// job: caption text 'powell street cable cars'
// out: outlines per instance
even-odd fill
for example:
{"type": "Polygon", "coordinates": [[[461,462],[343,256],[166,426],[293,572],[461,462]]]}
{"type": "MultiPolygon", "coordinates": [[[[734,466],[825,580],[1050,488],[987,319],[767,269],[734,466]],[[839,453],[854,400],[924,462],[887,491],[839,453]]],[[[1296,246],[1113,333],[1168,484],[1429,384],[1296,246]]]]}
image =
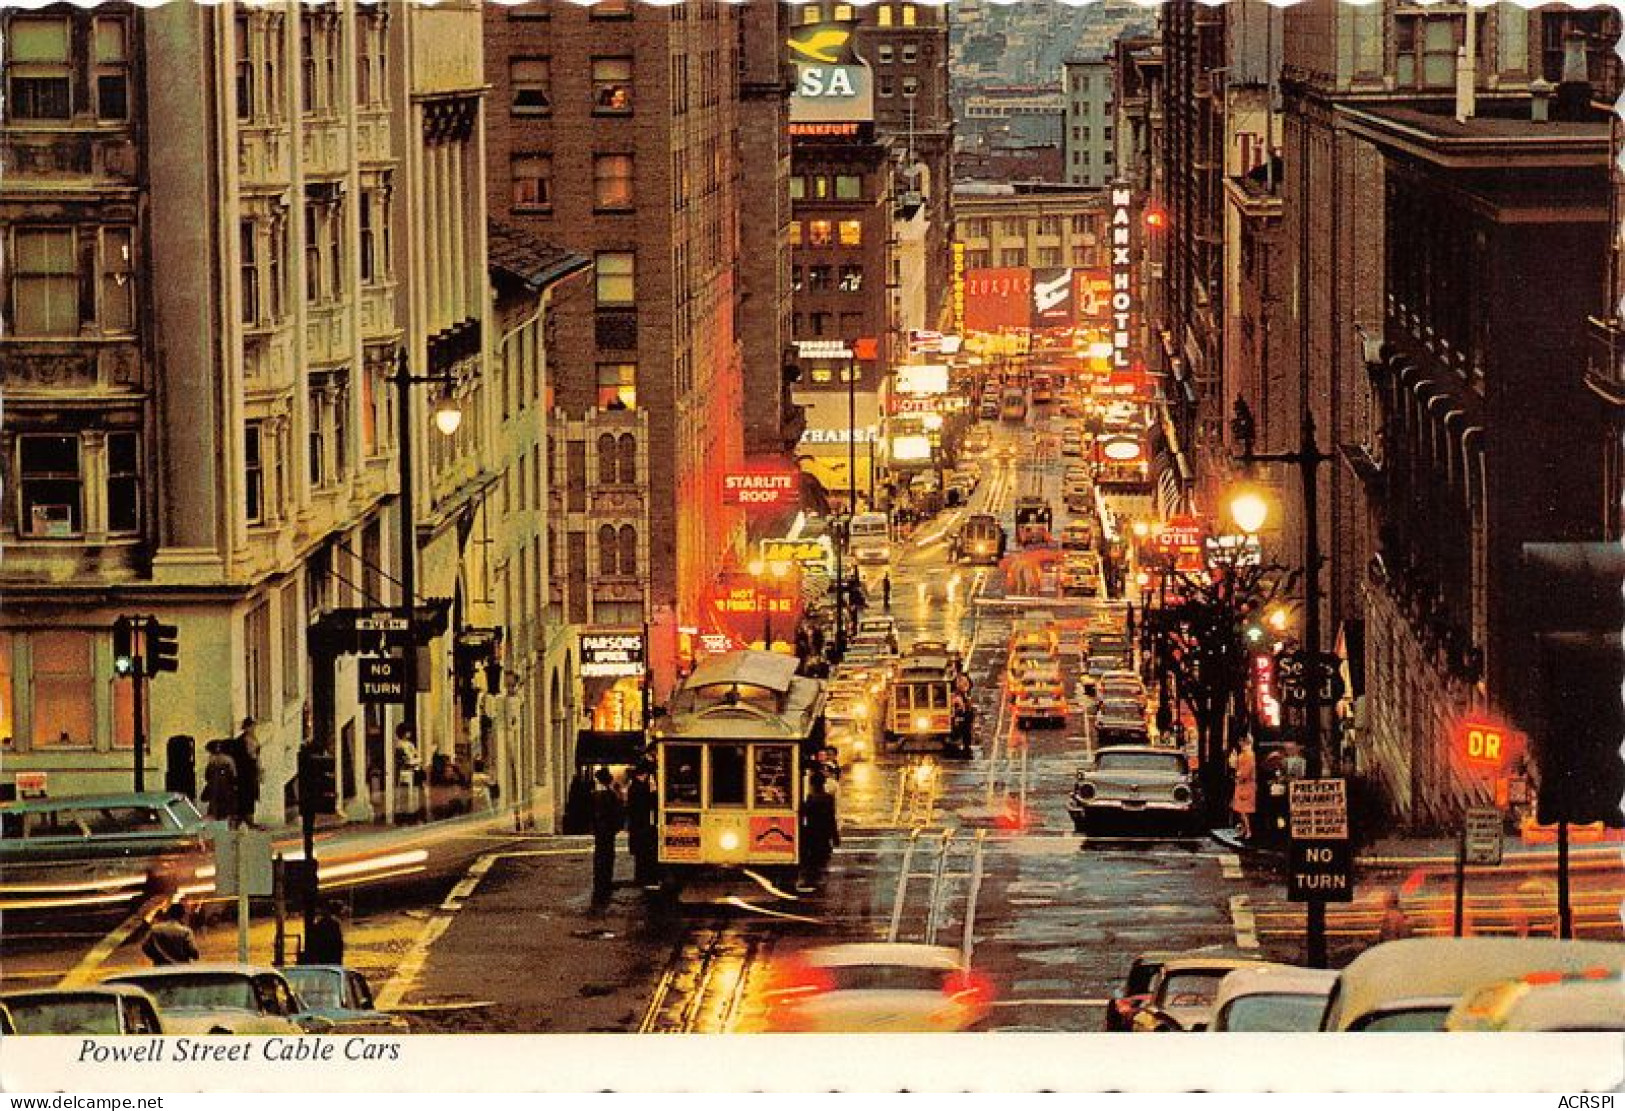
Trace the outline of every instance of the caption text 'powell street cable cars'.
{"type": "Polygon", "coordinates": [[[734,651],[703,660],[673,695],[670,710],[653,731],[658,773],[658,860],[676,882],[716,867],[751,869],[774,881],[793,882],[799,843],[798,810],[804,794],[804,770],[824,744],[826,695],[821,682],[795,674],[799,662],[790,655],[757,651],[734,651]]]}

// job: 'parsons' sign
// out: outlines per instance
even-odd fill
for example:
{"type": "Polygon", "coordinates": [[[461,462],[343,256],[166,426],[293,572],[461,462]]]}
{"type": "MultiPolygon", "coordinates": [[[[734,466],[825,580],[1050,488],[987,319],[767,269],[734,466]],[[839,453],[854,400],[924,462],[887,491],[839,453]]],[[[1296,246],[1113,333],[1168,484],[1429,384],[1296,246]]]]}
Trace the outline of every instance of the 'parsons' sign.
{"type": "Polygon", "coordinates": [[[799,495],[799,472],[779,470],[755,470],[747,472],[728,474],[723,477],[723,504],[752,508],[774,508],[794,502],[799,495]]]}

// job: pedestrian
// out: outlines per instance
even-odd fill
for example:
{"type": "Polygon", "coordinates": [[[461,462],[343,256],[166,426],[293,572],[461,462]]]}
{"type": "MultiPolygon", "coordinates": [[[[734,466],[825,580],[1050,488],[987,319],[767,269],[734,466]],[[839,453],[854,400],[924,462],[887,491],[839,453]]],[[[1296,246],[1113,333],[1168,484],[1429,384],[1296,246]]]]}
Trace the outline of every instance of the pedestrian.
{"type": "Polygon", "coordinates": [[[643,761],[634,766],[627,790],[626,817],[630,853],[634,864],[634,884],[648,891],[658,890],[657,859],[656,797],[649,765],[643,761]]]}
{"type": "Polygon", "coordinates": [[[255,817],[260,794],[260,750],[255,719],[245,716],[238,735],[231,742],[231,755],[236,765],[237,810],[239,822],[256,827],[255,817]]]}
{"type": "Polygon", "coordinates": [[[207,807],[207,815],[211,820],[226,821],[235,826],[238,819],[237,764],[226,751],[226,742],[222,740],[210,740],[205,747],[209,757],[204,770],[204,783],[202,798],[207,807]]]}
{"type": "Polygon", "coordinates": [[[1232,809],[1236,815],[1239,834],[1244,841],[1252,838],[1252,816],[1257,806],[1257,769],[1251,739],[1244,736],[1233,758],[1234,778],[1232,797],[1232,809]]]}
{"type": "Polygon", "coordinates": [[[827,779],[821,771],[815,771],[810,779],[808,796],[803,801],[800,812],[802,879],[797,885],[798,892],[809,893],[818,889],[834,847],[840,844],[834,797],[827,791],[827,779]]]}
{"type": "Polygon", "coordinates": [[[613,886],[613,877],[617,835],[625,824],[625,807],[613,781],[613,777],[607,767],[599,767],[594,776],[596,784],[592,797],[592,831],[594,839],[592,903],[599,906],[609,901],[613,886]]]}
{"type": "Polygon", "coordinates": [[[812,627],[810,642],[812,656],[816,658],[823,657],[825,649],[825,634],[821,624],[812,627]]]}
{"type": "Polygon", "coordinates": [[[851,577],[848,593],[848,597],[855,615],[861,615],[861,611],[866,607],[866,600],[863,590],[860,577],[856,571],[851,577]]]}
{"type": "Polygon", "coordinates": [[[886,612],[890,612],[891,608],[892,585],[888,571],[883,574],[881,586],[882,590],[883,608],[886,612]]]}
{"type": "Polygon", "coordinates": [[[174,902],[168,908],[165,919],[152,926],[141,950],[156,965],[161,966],[194,962],[200,959],[193,932],[185,921],[187,910],[181,902],[174,902]]]}
{"type": "Polygon", "coordinates": [[[1379,926],[1378,941],[1383,942],[1412,937],[1413,931],[1409,920],[1402,908],[1398,891],[1389,890],[1384,893],[1383,912],[1379,926]]]}
{"type": "Polygon", "coordinates": [[[339,909],[336,903],[326,901],[319,909],[311,925],[309,936],[306,941],[298,963],[310,965],[343,965],[345,948],[342,925],[338,917],[339,909]]]}
{"type": "Polygon", "coordinates": [[[396,809],[403,813],[416,814],[421,809],[417,790],[422,781],[422,772],[420,755],[409,726],[403,722],[396,725],[394,746],[397,788],[402,791],[402,800],[396,809]]]}

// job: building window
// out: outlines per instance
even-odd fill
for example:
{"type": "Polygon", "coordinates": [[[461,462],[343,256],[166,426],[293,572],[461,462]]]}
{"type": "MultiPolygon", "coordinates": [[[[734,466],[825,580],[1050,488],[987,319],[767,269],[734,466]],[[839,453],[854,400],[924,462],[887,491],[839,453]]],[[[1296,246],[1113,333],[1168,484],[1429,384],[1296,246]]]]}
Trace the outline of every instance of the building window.
{"type": "Polygon", "coordinates": [[[614,576],[618,574],[619,550],[617,531],[613,525],[605,524],[598,529],[599,573],[603,576],[614,576]]]}
{"type": "Polygon", "coordinates": [[[619,564],[619,574],[629,576],[636,575],[638,571],[637,531],[630,525],[622,525],[618,534],[619,564]]]}
{"type": "Polygon", "coordinates": [[[808,25],[819,23],[822,19],[822,11],[820,5],[814,4],[809,4],[802,9],[802,13],[801,24],[808,25]]]}
{"type": "Polygon", "coordinates": [[[370,190],[362,190],[359,196],[359,257],[361,281],[365,284],[371,284],[381,276],[383,269],[377,256],[377,202],[375,194],[370,190]]]}
{"type": "Polygon", "coordinates": [[[966,250],[965,257],[966,270],[990,268],[990,252],[985,249],[966,250]]]}
{"type": "Polygon", "coordinates": [[[309,398],[308,413],[309,479],[312,488],[320,488],[326,484],[325,457],[325,395],[320,392],[313,392],[309,398]]]}
{"type": "Polygon", "coordinates": [[[20,512],[20,531],[31,537],[56,538],[76,536],[83,532],[83,507],[80,444],[77,436],[47,435],[20,435],[18,441],[20,512]]]}
{"type": "Polygon", "coordinates": [[[852,5],[848,4],[835,4],[833,11],[832,22],[851,22],[854,18],[854,10],[852,5]]]}
{"type": "Polygon", "coordinates": [[[637,404],[636,363],[598,363],[597,368],[597,407],[604,410],[635,409],[637,404]]]}
{"type": "Polygon", "coordinates": [[[250,24],[248,16],[239,12],[234,21],[234,47],[236,59],[235,87],[236,114],[239,121],[249,121],[255,116],[255,100],[254,91],[256,68],[251,49],[250,24]]]}
{"type": "Polygon", "coordinates": [[[134,298],[132,229],[109,227],[101,231],[101,280],[99,321],[103,333],[128,333],[134,330],[134,298]]]}
{"type": "Polygon", "coordinates": [[[986,238],[988,230],[986,218],[969,218],[964,221],[964,235],[968,238],[986,238]]]}
{"type": "Polygon", "coordinates": [[[880,97],[887,98],[895,96],[895,85],[893,77],[888,74],[881,76],[878,83],[878,93],[880,97]]]}
{"type": "Polygon", "coordinates": [[[830,265],[813,265],[808,268],[808,290],[813,291],[826,291],[831,289],[833,269],[830,265]]]}
{"type": "Polygon", "coordinates": [[[906,98],[913,98],[917,95],[919,86],[919,81],[917,77],[911,76],[905,76],[902,80],[902,95],[906,98]]]}
{"type": "Polygon", "coordinates": [[[805,269],[801,266],[797,265],[792,267],[791,276],[791,288],[792,292],[802,292],[805,287],[805,279],[804,281],[805,269]]]}
{"type": "Polygon", "coordinates": [[[285,64],[284,22],[282,15],[272,15],[267,18],[265,39],[267,47],[262,65],[263,77],[264,107],[267,117],[273,120],[282,120],[285,116],[285,95],[283,85],[283,76],[286,71],[285,64]]]}
{"type": "Polygon", "coordinates": [[[132,533],[138,531],[140,520],[140,499],[139,438],[136,432],[115,432],[107,436],[107,528],[110,533],[132,533]]]}
{"type": "Polygon", "coordinates": [[[839,289],[843,292],[853,293],[861,291],[863,283],[863,268],[859,265],[842,265],[840,269],[839,289]]]}
{"type": "Polygon", "coordinates": [[[881,63],[891,63],[894,59],[894,48],[888,44],[882,44],[877,47],[877,61],[881,63]]]}
{"type": "Polygon", "coordinates": [[[634,206],[633,157],[629,155],[613,154],[594,156],[594,205],[596,211],[631,211],[634,206]]]}
{"type": "Polygon", "coordinates": [[[881,4],[877,11],[877,26],[882,27],[891,27],[893,24],[893,8],[891,4],[881,4]]]}
{"type": "Polygon", "coordinates": [[[798,220],[793,220],[789,222],[788,235],[789,246],[796,247],[804,245],[804,231],[803,222],[798,220]]]}
{"type": "Polygon", "coordinates": [[[1586,39],[1588,78],[1594,85],[1608,85],[1607,69],[1613,59],[1617,33],[1611,31],[1609,25],[1611,13],[1606,7],[1585,11],[1541,12],[1541,74],[1546,80],[1555,84],[1561,81],[1568,34],[1580,34],[1586,39]]]}
{"type": "Polygon", "coordinates": [[[912,3],[903,3],[901,7],[902,26],[907,27],[912,27],[916,26],[917,20],[917,12],[916,5],[912,3]]]}
{"type": "Polygon", "coordinates": [[[806,178],[800,175],[796,175],[789,178],[789,195],[791,200],[803,200],[806,196],[806,178]]]}
{"type": "Polygon", "coordinates": [[[247,325],[256,325],[261,321],[260,308],[259,270],[256,223],[250,219],[240,221],[241,322],[247,325]]]}
{"type": "Polygon", "coordinates": [[[317,205],[307,202],[304,212],[305,219],[304,262],[307,303],[315,303],[321,298],[321,252],[320,215],[317,205]]]}
{"type": "Polygon", "coordinates": [[[542,116],[551,113],[550,64],[549,59],[527,58],[513,60],[510,64],[510,81],[512,88],[512,99],[511,110],[514,115],[542,116]]]}
{"type": "Polygon", "coordinates": [[[300,672],[300,643],[303,638],[305,626],[299,604],[297,579],[290,579],[279,591],[279,603],[282,633],[281,653],[282,657],[282,687],[284,702],[296,701],[301,693],[300,672]]]}
{"type": "Polygon", "coordinates": [[[827,247],[834,245],[834,224],[828,220],[815,220],[808,223],[808,245],[816,247],[827,247]]]}
{"type": "Polygon", "coordinates": [[[904,44],[901,48],[901,61],[905,64],[913,64],[918,61],[919,53],[919,47],[915,44],[904,44]]]}
{"type": "Polygon", "coordinates": [[[18,120],[67,120],[72,114],[68,20],[64,18],[17,18],[12,19],[7,29],[6,61],[9,116],[18,120]]]}
{"type": "Polygon", "coordinates": [[[73,230],[54,229],[18,229],[15,233],[15,252],[13,258],[12,325],[14,333],[21,336],[76,336],[79,332],[78,282],[73,230]]]}
{"type": "Polygon", "coordinates": [[[522,154],[511,157],[512,202],[515,209],[531,211],[546,211],[552,208],[552,161],[550,155],[522,154]]]}
{"type": "Polygon", "coordinates": [[[1070,219],[1071,232],[1075,236],[1088,235],[1091,231],[1091,218],[1086,215],[1073,215],[1070,219]]]}
{"type": "Polygon", "coordinates": [[[835,195],[837,199],[850,200],[862,199],[862,177],[857,175],[837,175],[835,179],[835,195]]]}
{"type": "Polygon", "coordinates": [[[596,257],[596,302],[599,307],[616,306],[629,306],[635,303],[635,255],[631,252],[597,252],[596,257]]]}
{"type": "Polygon", "coordinates": [[[607,432],[600,435],[597,442],[598,456],[598,481],[600,485],[614,485],[617,480],[617,459],[616,436],[607,432]]]}
{"type": "Polygon", "coordinates": [[[1000,251],[999,262],[1000,267],[1020,267],[1026,265],[1026,251],[1021,248],[1005,248],[1000,251]]]}
{"type": "MultiPolygon", "coordinates": [[[[1402,87],[1444,88],[1454,85],[1456,69],[1456,53],[1465,32],[1464,19],[1458,15],[1429,15],[1395,15],[1396,65],[1396,83],[1402,87]]],[[[1484,67],[1488,42],[1483,14],[1479,14],[1477,32],[1481,73],[1484,67]]]]}
{"type": "Polygon", "coordinates": [[[272,713],[270,642],[270,606],[268,600],[263,600],[246,614],[244,628],[245,698],[248,714],[258,720],[267,720],[272,713]]]}
{"type": "Polygon", "coordinates": [[[245,425],[244,439],[245,459],[244,489],[245,495],[245,516],[248,524],[259,524],[265,520],[265,487],[263,457],[263,422],[251,421],[245,425]]]}
{"type": "Polygon", "coordinates": [[[87,631],[36,631],[29,639],[32,659],[31,678],[32,742],[36,748],[71,747],[90,747],[95,740],[94,639],[87,631]]]}
{"type": "Polygon", "coordinates": [[[360,43],[356,56],[357,70],[357,101],[364,105],[382,105],[387,103],[387,70],[388,20],[387,11],[381,6],[376,10],[362,16],[359,21],[360,43]]]}
{"type": "Polygon", "coordinates": [[[594,58],[591,63],[593,110],[594,115],[613,115],[630,114],[633,108],[633,60],[626,57],[594,58]]]}
{"type": "Polygon", "coordinates": [[[617,441],[618,467],[618,482],[624,485],[631,485],[637,483],[637,439],[629,433],[623,433],[617,441]]]}
{"type": "Polygon", "coordinates": [[[589,9],[590,18],[597,19],[621,18],[630,19],[633,15],[633,0],[596,0],[589,9]]]}
{"type": "Polygon", "coordinates": [[[828,199],[830,182],[828,175],[813,175],[812,182],[813,198],[819,200],[828,199]]]}
{"type": "Polygon", "coordinates": [[[1026,224],[1024,219],[1017,218],[1002,220],[1002,234],[1009,237],[1026,237],[1026,224]]]}
{"type": "MultiPolygon", "coordinates": [[[[272,321],[281,321],[286,315],[285,263],[288,247],[287,221],[285,210],[271,219],[267,265],[267,283],[272,321]]],[[[388,233],[385,227],[385,241],[387,245],[388,233]]]]}
{"type": "Polygon", "coordinates": [[[121,18],[102,17],[95,20],[95,88],[97,119],[107,121],[128,120],[128,59],[126,45],[126,22],[121,18]]]}
{"type": "Polygon", "coordinates": [[[863,240],[861,220],[841,220],[839,224],[839,245],[844,246],[860,246],[863,240]]]}
{"type": "Polygon", "coordinates": [[[1045,247],[1037,249],[1037,265],[1041,267],[1058,267],[1062,265],[1062,250],[1057,247],[1045,247]]]}

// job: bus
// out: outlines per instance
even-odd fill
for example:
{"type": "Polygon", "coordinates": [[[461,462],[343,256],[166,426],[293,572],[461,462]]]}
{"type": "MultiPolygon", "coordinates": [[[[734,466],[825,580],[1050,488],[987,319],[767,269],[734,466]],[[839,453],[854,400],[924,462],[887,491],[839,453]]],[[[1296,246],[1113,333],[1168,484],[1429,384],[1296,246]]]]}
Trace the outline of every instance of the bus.
{"type": "Polygon", "coordinates": [[[1020,386],[1007,386],[1002,393],[1001,412],[1002,419],[1009,422],[1019,422],[1025,420],[1027,409],[1026,391],[1020,386]]]}
{"type": "Polygon", "coordinates": [[[891,548],[889,520],[885,513],[871,512],[857,514],[852,518],[849,531],[849,551],[852,559],[858,563],[885,563],[891,559],[891,548]]]}
{"type": "Polygon", "coordinates": [[[799,808],[804,792],[803,775],[825,742],[826,691],[822,682],[795,674],[800,662],[789,654],[743,650],[705,658],[673,694],[669,710],[650,732],[656,756],[658,859],[672,882],[713,869],[756,870],[771,882],[793,883],[799,855],[799,808]]]}

